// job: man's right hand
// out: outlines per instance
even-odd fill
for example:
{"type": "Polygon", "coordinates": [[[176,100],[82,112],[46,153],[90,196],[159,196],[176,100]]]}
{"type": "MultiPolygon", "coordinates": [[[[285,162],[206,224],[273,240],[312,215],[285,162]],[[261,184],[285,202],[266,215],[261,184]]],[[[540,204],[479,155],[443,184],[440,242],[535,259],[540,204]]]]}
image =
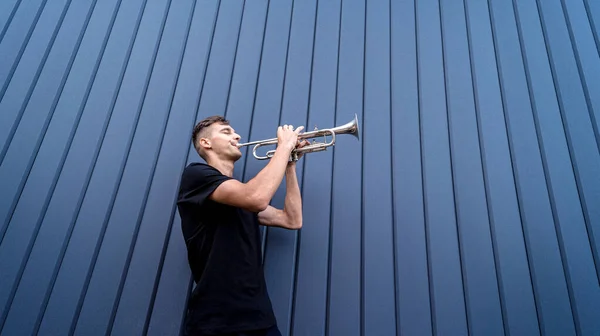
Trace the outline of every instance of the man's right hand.
{"type": "Polygon", "coordinates": [[[304,126],[300,126],[294,130],[292,125],[284,125],[278,127],[277,133],[278,143],[278,147],[282,147],[290,152],[296,148],[299,134],[304,128],[304,126]]]}

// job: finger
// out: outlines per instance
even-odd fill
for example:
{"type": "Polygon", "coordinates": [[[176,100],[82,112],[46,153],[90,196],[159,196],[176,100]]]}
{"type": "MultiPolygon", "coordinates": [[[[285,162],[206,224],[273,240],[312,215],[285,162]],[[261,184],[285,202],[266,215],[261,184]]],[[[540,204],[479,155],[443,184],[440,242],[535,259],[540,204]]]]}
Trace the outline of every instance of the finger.
{"type": "Polygon", "coordinates": [[[294,131],[298,134],[304,129],[304,126],[300,126],[294,131]]]}

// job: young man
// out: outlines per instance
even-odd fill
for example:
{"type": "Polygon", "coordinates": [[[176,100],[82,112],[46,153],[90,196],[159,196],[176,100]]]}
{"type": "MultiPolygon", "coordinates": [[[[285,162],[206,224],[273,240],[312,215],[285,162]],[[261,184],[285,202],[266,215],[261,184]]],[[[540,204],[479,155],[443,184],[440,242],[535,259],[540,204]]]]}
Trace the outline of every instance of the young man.
{"type": "Polygon", "coordinates": [[[188,260],[196,286],[189,300],[184,329],[184,335],[250,335],[271,336],[280,335],[273,312],[263,273],[259,225],[274,226],[295,230],[302,228],[302,202],[296,174],[296,162],[289,160],[292,150],[305,146],[308,142],[299,143],[298,136],[303,127],[294,128],[290,125],[279,126],[277,130],[278,142],[275,153],[266,166],[250,181],[243,183],[233,178],[234,163],[243,155],[237,146],[240,137],[223,117],[213,116],[203,120],[194,127],[192,141],[196,150],[206,163],[193,163],[187,166],[183,172],[177,204],[181,218],[182,229],[188,253],[188,260]],[[286,195],[283,209],[276,209],[268,204],[285,176],[286,178],[286,195]]]}

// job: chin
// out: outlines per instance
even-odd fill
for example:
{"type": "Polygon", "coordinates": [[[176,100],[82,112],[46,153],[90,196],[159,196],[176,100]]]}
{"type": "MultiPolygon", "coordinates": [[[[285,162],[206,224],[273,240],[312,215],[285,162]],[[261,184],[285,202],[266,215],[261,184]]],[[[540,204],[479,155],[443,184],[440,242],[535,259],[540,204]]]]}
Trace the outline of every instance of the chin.
{"type": "Polygon", "coordinates": [[[238,152],[239,153],[233,153],[230,157],[234,162],[238,160],[242,157],[242,154],[238,152]]]}

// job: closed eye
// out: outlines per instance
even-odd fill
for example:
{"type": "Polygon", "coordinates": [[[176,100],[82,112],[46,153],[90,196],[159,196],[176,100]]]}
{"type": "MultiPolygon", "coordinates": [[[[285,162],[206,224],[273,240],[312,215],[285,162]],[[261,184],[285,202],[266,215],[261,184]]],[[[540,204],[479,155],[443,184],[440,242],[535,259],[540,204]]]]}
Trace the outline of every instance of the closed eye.
{"type": "Polygon", "coordinates": [[[221,132],[225,134],[231,134],[233,131],[233,129],[229,127],[226,127],[222,129],[221,132]]]}

